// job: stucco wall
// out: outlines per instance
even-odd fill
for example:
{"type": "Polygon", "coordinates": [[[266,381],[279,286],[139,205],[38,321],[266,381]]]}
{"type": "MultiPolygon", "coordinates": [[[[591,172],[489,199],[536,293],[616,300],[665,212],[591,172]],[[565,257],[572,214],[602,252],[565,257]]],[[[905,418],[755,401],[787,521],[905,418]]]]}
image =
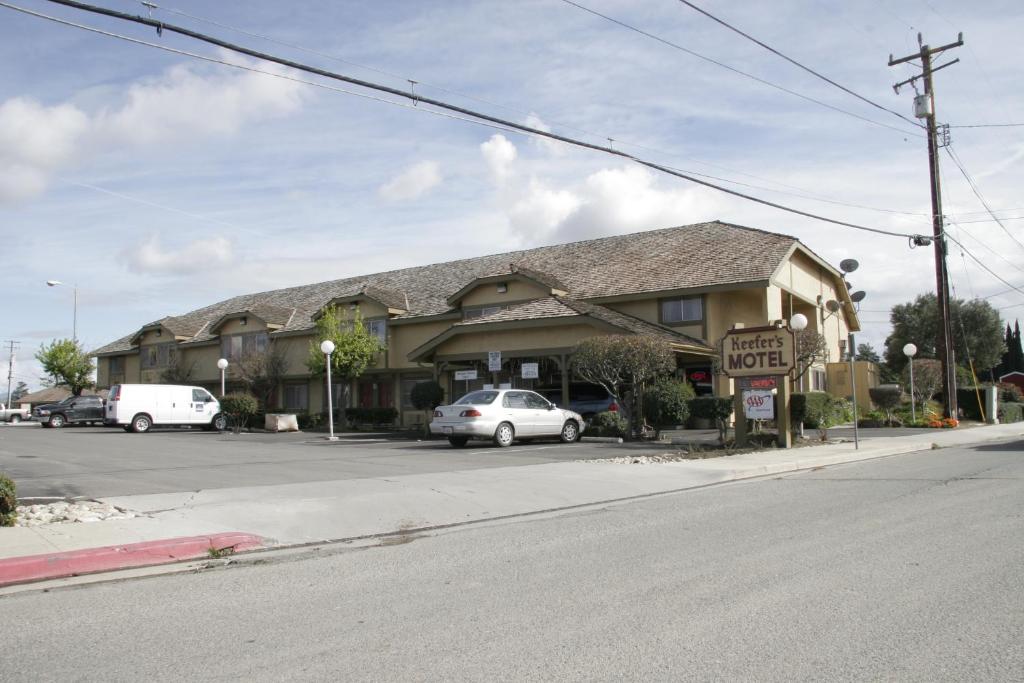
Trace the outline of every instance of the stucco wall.
{"type": "Polygon", "coordinates": [[[408,354],[412,351],[436,336],[442,333],[458,320],[446,320],[440,321],[394,325],[388,325],[389,345],[389,367],[398,369],[420,367],[417,363],[408,360],[408,354]]]}
{"type": "Polygon", "coordinates": [[[492,282],[479,285],[468,293],[462,300],[461,307],[469,307],[490,304],[501,304],[547,297],[551,295],[550,290],[541,287],[531,282],[509,279],[506,283],[508,289],[507,293],[498,293],[497,288],[497,283],[492,282]]]}
{"type": "Polygon", "coordinates": [[[545,350],[571,347],[584,339],[609,333],[589,325],[574,324],[551,327],[544,327],[495,331],[484,331],[476,333],[464,333],[447,340],[436,349],[437,355],[442,356],[485,353],[489,351],[499,351],[508,352],[530,350],[545,350]]]}

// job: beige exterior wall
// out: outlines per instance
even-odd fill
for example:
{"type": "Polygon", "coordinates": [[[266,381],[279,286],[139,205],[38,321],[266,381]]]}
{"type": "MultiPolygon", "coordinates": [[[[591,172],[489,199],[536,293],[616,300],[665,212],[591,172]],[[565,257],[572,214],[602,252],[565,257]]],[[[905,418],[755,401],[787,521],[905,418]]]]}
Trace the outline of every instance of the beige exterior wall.
{"type": "Polygon", "coordinates": [[[533,283],[514,279],[509,279],[506,283],[508,291],[500,294],[497,290],[497,283],[492,282],[479,285],[463,297],[461,304],[462,308],[490,304],[503,304],[540,298],[551,296],[551,291],[533,283]]]}
{"type": "Polygon", "coordinates": [[[624,301],[618,301],[605,304],[607,307],[644,320],[655,323],[659,323],[659,304],[657,299],[642,299],[644,300],[624,301]]]}
{"type": "MultiPolygon", "coordinates": [[[[857,406],[860,411],[869,411],[874,408],[870,398],[869,389],[878,386],[880,382],[880,373],[877,364],[869,361],[855,361],[857,406]]],[[[827,390],[831,395],[847,398],[851,397],[852,389],[850,383],[850,364],[846,362],[827,363],[827,390]]]]}
{"type": "Polygon", "coordinates": [[[420,346],[448,329],[451,325],[460,320],[443,320],[430,322],[394,325],[388,325],[388,339],[389,343],[388,356],[388,366],[397,369],[409,369],[421,367],[418,363],[408,361],[408,354],[420,346]]]}
{"type": "Polygon", "coordinates": [[[575,324],[555,327],[545,327],[464,333],[443,342],[436,350],[437,356],[447,356],[485,353],[489,350],[509,352],[514,351],[543,350],[565,348],[571,347],[584,339],[608,333],[591,326],[575,324]]]}

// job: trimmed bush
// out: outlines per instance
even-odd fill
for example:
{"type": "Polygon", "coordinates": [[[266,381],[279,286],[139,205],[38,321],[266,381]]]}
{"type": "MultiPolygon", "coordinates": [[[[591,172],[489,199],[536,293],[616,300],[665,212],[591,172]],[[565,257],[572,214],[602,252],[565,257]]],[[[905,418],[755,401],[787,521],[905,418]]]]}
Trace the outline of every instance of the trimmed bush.
{"type": "Polygon", "coordinates": [[[626,436],[629,428],[628,421],[619,412],[605,411],[595,415],[587,427],[587,435],[591,436],[612,437],[617,437],[622,438],[626,436]]]}
{"type": "Polygon", "coordinates": [[[1006,402],[1000,402],[998,405],[998,417],[1001,423],[1011,423],[1024,421],[1024,403],[1006,402]]]}
{"type": "Polygon", "coordinates": [[[249,394],[241,393],[230,393],[220,399],[221,410],[229,420],[234,429],[235,433],[239,433],[248,423],[251,418],[259,412],[259,407],[257,399],[249,394]]]}
{"type": "Polygon", "coordinates": [[[691,399],[689,403],[690,414],[694,417],[708,419],[718,428],[720,441],[724,443],[726,438],[729,420],[733,412],[733,397],[725,397],[703,396],[691,399]]]}
{"type": "Polygon", "coordinates": [[[869,388],[869,395],[872,402],[880,409],[884,412],[886,422],[892,422],[893,411],[901,406],[903,395],[902,388],[897,385],[883,385],[869,388]]]}
{"type": "Polygon", "coordinates": [[[791,418],[795,423],[802,423],[809,428],[819,428],[818,417],[823,414],[831,396],[824,392],[811,392],[803,393],[797,392],[792,394],[790,410],[791,418]]]}
{"type": "Polygon", "coordinates": [[[410,394],[410,400],[414,408],[425,411],[426,418],[423,424],[425,437],[430,438],[431,434],[429,428],[433,410],[444,402],[445,393],[444,389],[438,382],[431,380],[427,380],[414,385],[410,394]]]}
{"type": "Polygon", "coordinates": [[[694,390],[688,382],[681,382],[667,377],[657,382],[644,393],[644,409],[647,418],[656,430],[656,438],[660,438],[661,431],[668,427],[685,424],[689,416],[689,401],[695,397],[694,390]]]}
{"type": "Polygon", "coordinates": [[[5,475],[0,474],[0,527],[7,526],[14,526],[16,518],[16,509],[17,505],[16,488],[14,481],[5,475]]]}

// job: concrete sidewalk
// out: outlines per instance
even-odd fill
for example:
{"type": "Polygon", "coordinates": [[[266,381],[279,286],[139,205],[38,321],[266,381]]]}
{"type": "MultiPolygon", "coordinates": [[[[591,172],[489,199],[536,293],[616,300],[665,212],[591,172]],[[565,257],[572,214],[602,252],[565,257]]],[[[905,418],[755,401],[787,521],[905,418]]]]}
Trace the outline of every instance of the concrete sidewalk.
{"type": "Polygon", "coordinates": [[[107,498],[102,501],[140,513],[141,517],[84,524],[57,524],[0,530],[0,562],[26,556],[61,555],[103,547],[114,553],[119,545],[166,542],[171,539],[241,533],[262,537],[265,548],[392,534],[559,510],[695,488],[719,483],[931,449],[933,444],[948,447],[1011,439],[1024,435],[1024,423],[935,431],[920,435],[871,439],[855,451],[852,442],[689,461],[640,465],[591,462],[571,462],[378,478],[207,490],[180,493],[107,498]]]}

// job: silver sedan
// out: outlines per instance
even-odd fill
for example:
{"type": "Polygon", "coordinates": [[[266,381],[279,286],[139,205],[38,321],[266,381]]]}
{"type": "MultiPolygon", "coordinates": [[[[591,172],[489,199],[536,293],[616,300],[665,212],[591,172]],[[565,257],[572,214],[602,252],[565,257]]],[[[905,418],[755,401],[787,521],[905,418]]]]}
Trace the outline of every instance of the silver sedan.
{"type": "Polygon", "coordinates": [[[561,409],[533,391],[510,389],[473,391],[451,405],[441,406],[435,409],[430,427],[431,433],[447,436],[452,446],[458,448],[464,447],[470,438],[492,440],[500,447],[509,447],[514,440],[547,437],[560,437],[563,442],[570,443],[578,440],[584,427],[584,421],[580,414],[569,410],[561,409]]]}

